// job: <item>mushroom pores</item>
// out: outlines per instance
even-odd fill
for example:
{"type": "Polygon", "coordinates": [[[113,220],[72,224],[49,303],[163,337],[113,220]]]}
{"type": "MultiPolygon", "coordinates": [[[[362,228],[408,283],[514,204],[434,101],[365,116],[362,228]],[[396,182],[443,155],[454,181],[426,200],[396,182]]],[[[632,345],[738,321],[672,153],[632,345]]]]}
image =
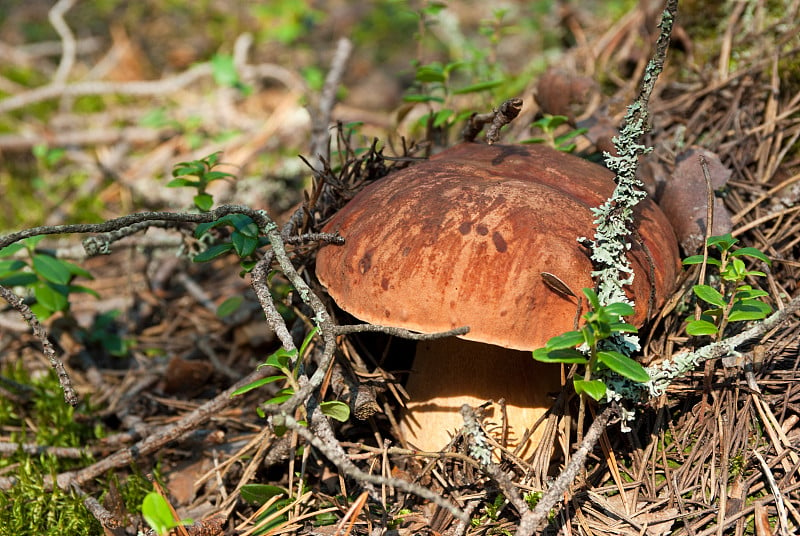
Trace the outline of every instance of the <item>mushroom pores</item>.
{"type": "MultiPolygon", "coordinates": [[[[468,325],[471,330],[462,338],[515,350],[532,350],[542,346],[551,337],[573,328],[577,300],[552,288],[545,279],[552,276],[576,293],[593,285],[589,252],[576,238],[594,236],[592,207],[600,206],[614,191],[613,173],[600,166],[541,145],[497,145],[461,144],[418,164],[392,174],[366,187],[329,221],[323,230],[342,234],[346,244],[321,247],[317,259],[317,276],[339,306],[361,320],[430,334],[468,325]]],[[[636,209],[636,230],[629,257],[636,275],[630,293],[637,306],[632,323],[640,325],[672,289],[680,259],[673,230],[656,205],[646,198],[636,209]]]]}

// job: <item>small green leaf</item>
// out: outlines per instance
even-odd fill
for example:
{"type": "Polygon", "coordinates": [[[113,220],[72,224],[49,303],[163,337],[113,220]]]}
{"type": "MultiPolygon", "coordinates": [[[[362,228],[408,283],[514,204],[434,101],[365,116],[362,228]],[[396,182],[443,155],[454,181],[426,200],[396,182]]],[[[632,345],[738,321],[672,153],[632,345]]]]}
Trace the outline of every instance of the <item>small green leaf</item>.
{"type": "Polygon", "coordinates": [[[340,422],[346,422],[350,416],[350,409],[348,405],[340,401],[327,401],[320,403],[320,409],[323,414],[340,422]]]}
{"type": "Polygon", "coordinates": [[[39,278],[34,273],[26,272],[16,272],[0,277],[0,284],[7,287],[14,287],[16,286],[27,287],[39,281],[39,278]]]}
{"type": "Polygon", "coordinates": [[[0,261],[0,277],[3,277],[7,275],[18,271],[28,265],[22,260],[14,259],[10,260],[0,261]]]}
{"type": "Polygon", "coordinates": [[[446,124],[448,120],[454,113],[454,111],[450,109],[444,109],[435,113],[433,122],[433,126],[437,128],[442,126],[446,124]]]}
{"type": "Polygon", "coordinates": [[[502,85],[505,83],[505,80],[497,80],[487,81],[469,85],[453,91],[453,94],[462,94],[475,93],[488,90],[493,89],[502,85]]]}
{"type": "Polygon", "coordinates": [[[727,251],[734,245],[739,241],[732,237],[731,233],[726,233],[728,234],[717,236],[713,236],[708,238],[707,243],[708,246],[714,246],[723,251],[727,251]]]}
{"type": "Polygon", "coordinates": [[[279,405],[291,398],[294,393],[293,389],[284,389],[280,391],[278,395],[264,402],[265,405],[279,405]]]}
{"type": "Polygon", "coordinates": [[[601,400],[605,394],[607,389],[605,384],[599,380],[589,380],[575,379],[573,382],[574,389],[577,394],[585,394],[597,401],[601,400]]]}
{"type": "Polygon", "coordinates": [[[210,194],[202,193],[194,196],[193,200],[196,207],[201,211],[205,212],[209,211],[212,207],[214,202],[213,198],[210,194]]]}
{"type": "Polygon", "coordinates": [[[46,282],[39,282],[34,287],[34,295],[38,303],[52,312],[66,310],[69,304],[68,299],[68,292],[65,285],[56,285],[46,282]]]}
{"type": "Polygon", "coordinates": [[[634,308],[630,304],[618,302],[616,303],[612,303],[605,306],[605,310],[610,314],[620,316],[629,316],[634,314],[634,308]]]}
{"type": "Polygon", "coordinates": [[[237,254],[242,258],[252,255],[258,245],[258,239],[246,236],[237,231],[231,234],[231,239],[237,254]]]}
{"type": "Polygon", "coordinates": [[[226,300],[217,307],[216,314],[218,318],[223,318],[229,316],[235,312],[240,307],[244,300],[243,296],[232,296],[226,300]]]}
{"type": "Polygon", "coordinates": [[[435,96],[425,95],[419,94],[405,95],[402,99],[406,102],[429,102],[444,103],[445,99],[441,97],[435,96]]]}
{"type": "Polygon", "coordinates": [[[0,258],[11,256],[15,254],[19,251],[25,248],[25,243],[17,242],[0,249],[0,258]]]}
{"type": "Polygon", "coordinates": [[[769,293],[760,289],[753,289],[748,286],[743,286],[736,289],[735,296],[736,300],[745,300],[769,296],[769,293]]]}
{"type": "Polygon", "coordinates": [[[615,372],[633,381],[642,383],[650,380],[650,377],[642,365],[629,357],[615,351],[598,351],[597,356],[599,361],[615,372]]]}
{"type": "Polygon", "coordinates": [[[585,355],[578,351],[573,349],[549,350],[545,348],[541,348],[533,351],[533,358],[538,361],[548,363],[569,363],[586,364],[587,360],[585,355]]]}
{"type": "Polygon", "coordinates": [[[210,62],[212,69],[213,78],[218,85],[228,87],[232,87],[236,85],[239,80],[239,77],[232,56],[227,54],[215,54],[212,58],[210,62]]]}
{"type": "MultiPolygon", "coordinates": [[[[689,265],[702,264],[703,260],[703,255],[695,255],[686,258],[682,261],[683,265],[689,265]]],[[[721,266],[721,260],[711,257],[707,257],[706,263],[710,265],[721,266]]]]}
{"type": "Polygon", "coordinates": [[[731,256],[735,257],[742,256],[747,256],[756,258],[764,262],[769,265],[772,264],[770,259],[762,252],[756,248],[752,247],[743,247],[731,253],[731,256]]]}
{"type": "Polygon", "coordinates": [[[435,82],[442,83],[446,81],[446,76],[441,65],[437,64],[431,64],[429,65],[421,66],[416,70],[415,78],[417,82],[426,83],[431,83],[435,82]]]}
{"type": "Polygon", "coordinates": [[[263,365],[270,366],[280,369],[288,370],[289,362],[298,356],[298,350],[296,349],[289,351],[282,347],[270,354],[263,365]]]}
{"type": "Polygon", "coordinates": [[[594,290],[590,288],[585,288],[581,290],[587,298],[591,309],[595,311],[601,308],[600,302],[598,297],[594,290]]]}
{"type": "Polygon", "coordinates": [[[259,379],[254,381],[235,390],[231,395],[231,397],[238,396],[260,387],[276,381],[285,380],[287,376],[281,375],[276,375],[259,379]]]}
{"type": "Polygon", "coordinates": [[[551,338],[546,344],[546,350],[555,350],[572,348],[585,342],[584,334],[580,331],[571,331],[551,338]]]}
{"type": "Polygon", "coordinates": [[[639,330],[635,326],[629,323],[619,322],[615,322],[610,324],[610,330],[613,332],[620,332],[635,333],[639,330]]]}
{"type": "Polygon", "coordinates": [[[35,254],[33,257],[33,268],[36,273],[43,278],[53,283],[64,285],[68,283],[73,276],[68,266],[62,261],[51,256],[42,254],[35,254]]]}
{"type": "Polygon", "coordinates": [[[162,535],[166,534],[168,530],[175,526],[175,521],[173,517],[168,504],[162,496],[154,492],[150,492],[145,497],[142,504],[142,515],[147,523],[157,534],[162,535]]]}
{"type": "Polygon", "coordinates": [[[772,311],[771,307],[767,304],[758,300],[752,299],[754,300],[745,300],[738,302],[733,306],[728,318],[730,322],[755,320],[759,320],[765,318],[772,311]]]}
{"type": "Polygon", "coordinates": [[[234,247],[232,243],[225,243],[219,244],[210,247],[206,250],[198,254],[193,258],[193,262],[207,262],[223,255],[231,251],[234,247]]]}
{"type": "Polygon", "coordinates": [[[695,285],[693,288],[693,292],[701,299],[706,302],[719,307],[726,307],[726,302],[723,296],[715,289],[713,287],[706,285],[695,285]]]}
{"type": "Polygon", "coordinates": [[[715,335],[717,334],[718,330],[716,325],[706,320],[696,320],[688,323],[686,330],[687,334],[692,336],[715,335]]]}
{"type": "Polygon", "coordinates": [[[171,188],[182,187],[191,187],[196,188],[202,185],[200,181],[182,178],[172,179],[166,186],[171,188]]]}

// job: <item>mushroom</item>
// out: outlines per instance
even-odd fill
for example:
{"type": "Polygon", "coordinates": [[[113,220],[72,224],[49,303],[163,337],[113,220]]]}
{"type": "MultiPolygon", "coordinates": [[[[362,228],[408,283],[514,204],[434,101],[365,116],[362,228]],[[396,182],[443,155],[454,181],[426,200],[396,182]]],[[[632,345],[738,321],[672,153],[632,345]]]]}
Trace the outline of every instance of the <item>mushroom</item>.
{"type": "MultiPolygon", "coordinates": [[[[497,145],[461,144],[407,169],[395,172],[363,189],[325,225],[324,232],[340,232],[346,244],[321,247],[317,259],[317,276],[338,306],[368,323],[400,327],[429,334],[469,325],[469,332],[460,338],[420,342],[406,388],[410,397],[400,423],[405,440],[422,450],[439,450],[463,424],[458,408],[465,403],[474,407],[490,400],[505,399],[508,425],[517,440],[552,405],[552,394],[560,389],[560,367],[535,362],[529,351],[543,346],[549,338],[574,328],[578,300],[547,285],[555,277],[575,292],[593,285],[589,252],[576,238],[594,236],[592,208],[604,202],[614,190],[613,173],[600,166],[541,145],[497,145]]],[[[629,255],[636,274],[630,293],[637,305],[632,323],[640,325],[673,288],[680,257],[672,228],[656,205],[646,199],[637,206],[637,234],[629,255]]],[[[534,433],[525,450],[539,441],[534,433]]],[[[501,415],[488,415],[499,424],[501,415]]]]}

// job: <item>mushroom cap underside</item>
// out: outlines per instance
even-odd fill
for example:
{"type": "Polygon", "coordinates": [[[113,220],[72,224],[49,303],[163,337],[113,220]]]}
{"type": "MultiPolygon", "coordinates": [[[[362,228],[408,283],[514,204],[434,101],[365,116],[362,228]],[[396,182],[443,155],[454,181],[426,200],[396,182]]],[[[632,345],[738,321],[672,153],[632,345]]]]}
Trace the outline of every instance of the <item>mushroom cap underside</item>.
{"type": "MultiPolygon", "coordinates": [[[[614,192],[613,174],[599,165],[541,146],[461,144],[417,165],[392,174],[366,187],[325,225],[324,232],[339,232],[345,239],[344,246],[328,245],[319,250],[316,273],[338,305],[361,320],[430,334],[468,325],[471,331],[462,338],[526,351],[543,345],[551,337],[574,327],[578,301],[547,286],[542,273],[554,274],[579,296],[582,288],[592,286],[590,253],[576,241],[579,236],[594,237],[592,208],[600,205],[614,192]]],[[[642,324],[651,305],[659,305],[672,289],[679,260],[674,233],[658,207],[646,198],[636,209],[636,238],[629,254],[636,275],[631,292],[638,308],[632,323],[642,324]]]]}

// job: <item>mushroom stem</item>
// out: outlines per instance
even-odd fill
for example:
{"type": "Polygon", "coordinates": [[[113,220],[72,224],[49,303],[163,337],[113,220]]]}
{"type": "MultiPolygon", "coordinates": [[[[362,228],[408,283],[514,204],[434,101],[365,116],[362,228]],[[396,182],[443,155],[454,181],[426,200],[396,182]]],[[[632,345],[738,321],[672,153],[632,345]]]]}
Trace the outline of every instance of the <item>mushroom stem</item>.
{"type": "MultiPolygon", "coordinates": [[[[555,396],[561,388],[559,367],[535,362],[529,351],[519,351],[452,337],[418,343],[412,374],[406,387],[411,398],[401,418],[400,427],[405,439],[416,448],[427,451],[437,451],[444,447],[463,425],[459,409],[464,403],[476,408],[489,400],[504,399],[508,426],[508,447],[516,448],[527,430],[551,407],[555,396]]],[[[486,431],[499,442],[502,438],[503,417],[493,404],[485,414],[486,431]]],[[[539,441],[545,427],[540,426],[530,437],[518,454],[523,458],[529,456],[539,441]]]]}

